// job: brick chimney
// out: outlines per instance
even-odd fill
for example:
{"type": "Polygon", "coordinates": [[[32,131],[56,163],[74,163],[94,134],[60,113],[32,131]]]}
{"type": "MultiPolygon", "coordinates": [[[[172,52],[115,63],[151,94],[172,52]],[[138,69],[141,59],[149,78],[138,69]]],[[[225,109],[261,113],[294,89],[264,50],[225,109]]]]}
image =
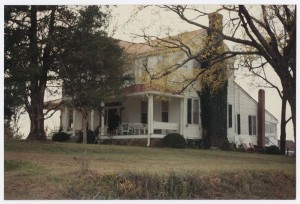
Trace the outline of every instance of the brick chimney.
{"type": "Polygon", "coordinates": [[[221,32],[223,31],[223,15],[220,14],[216,12],[212,12],[214,13],[210,13],[208,16],[209,20],[209,27],[221,32]]]}
{"type": "Polygon", "coordinates": [[[258,103],[257,122],[258,130],[257,145],[264,148],[265,146],[265,91],[261,89],[260,89],[258,93],[258,103]]]}
{"type": "Polygon", "coordinates": [[[207,41],[209,42],[208,44],[214,43],[215,44],[215,48],[222,46],[223,40],[222,36],[218,33],[221,32],[222,34],[223,28],[223,15],[220,14],[216,12],[215,12],[208,14],[209,22],[209,27],[217,31],[217,32],[212,31],[208,30],[207,31],[208,38],[207,41]]]}

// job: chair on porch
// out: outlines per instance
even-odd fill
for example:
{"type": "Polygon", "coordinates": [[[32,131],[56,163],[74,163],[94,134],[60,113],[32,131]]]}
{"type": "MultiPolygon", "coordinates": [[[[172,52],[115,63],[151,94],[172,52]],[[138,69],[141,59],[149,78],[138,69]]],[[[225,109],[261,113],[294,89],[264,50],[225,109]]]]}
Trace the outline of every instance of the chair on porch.
{"type": "Polygon", "coordinates": [[[144,124],[140,123],[134,123],[133,126],[133,132],[135,135],[139,135],[144,134],[142,135],[146,134],[146,126],[144,124]]]}
{"type": "Polygon", "coordinates": [[[130,130],[128,124],[129,123],[122,123],[121,128],[121,134],[124,135],[129,135],[130,134],[130,130]]]}

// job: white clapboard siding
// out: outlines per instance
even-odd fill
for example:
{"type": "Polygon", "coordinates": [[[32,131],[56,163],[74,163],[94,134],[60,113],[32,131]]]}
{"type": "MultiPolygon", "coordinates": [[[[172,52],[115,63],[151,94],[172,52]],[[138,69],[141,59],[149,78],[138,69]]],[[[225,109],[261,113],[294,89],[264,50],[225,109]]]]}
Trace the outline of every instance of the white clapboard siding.
{"type": "Polygon", "coordinates": [[[234,75],[232,72],[229,76],[228,80],[227,95],[227,131],[227,135],[229,142],[234,142],[235,138],[235,118],[235,98],[235,92],[234,75]],[[228,106],[231,105],[232,105],[232,127],[229,128],[229,110],[228,106]]]}
{"type": "MultiPolygon", "coordinates": [[[[235,83],[235,90],[234,88],[235,94],[235,109],[234,107],[235,113],[234,112],[235,118],[235,127],[236,135],[235,142],[238,144],[243,143],[243,142],[248,144],[250,142],[254,144],[257,144],[257,132],[256,130],[256,135],[249,135],[248,117],[249,115],[256,116],[257,116],[257,102],[239,86],[235,83]],[[241,133],[239,136],[237,129],[237,114],[240,114],[241,133]]],[[[257,123],[257,119],[256,117],[256,121],[257,123]]]]}

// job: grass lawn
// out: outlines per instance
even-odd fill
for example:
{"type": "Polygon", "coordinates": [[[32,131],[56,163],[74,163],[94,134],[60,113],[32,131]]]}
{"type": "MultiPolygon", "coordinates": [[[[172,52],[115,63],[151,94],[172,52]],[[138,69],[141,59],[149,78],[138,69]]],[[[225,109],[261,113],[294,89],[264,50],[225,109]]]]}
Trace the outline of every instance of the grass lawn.
{"type": "Polygon", "coordinates": [[[211,150],[154,148],[112,145],[87,145],[68,143],[44,143],[7,141],[4,146],[4,166],[5,170],[4,193],[5,199],[177,199],[295,199],[296,192],[295,181],[296,169],[295,158],[290,157],[229,151],[211,150]],[[255,191],[255,186],[261,186],[261,192],[255,191]],[[154,188],[160,189],[160,192],[154,192],[154,188]],[[234,196],[230,191],[237,192],[234,196]]]}

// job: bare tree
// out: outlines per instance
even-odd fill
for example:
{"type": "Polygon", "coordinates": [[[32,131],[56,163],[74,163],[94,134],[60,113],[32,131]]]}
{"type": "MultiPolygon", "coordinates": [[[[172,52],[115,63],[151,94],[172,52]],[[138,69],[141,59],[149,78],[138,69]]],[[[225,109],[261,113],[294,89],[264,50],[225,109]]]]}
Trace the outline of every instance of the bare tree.
{"type": "MultiPolygon", "coordinates": [[[[296,5],[264,5],[258,6],[232,5],[220,6],[217,12],[224,14],[227,18],[223,25],[224,30],[208,26],[201,22],[202,17],[208,18],[209,13],[192,5],[164,5],[155,7],[175,13],[180,19],[187,23],[198,27],[207,30],[208,33],[215,33],[221,40],[229,42],[235,45],[235,48],[231,50],[225,49],[214,53],[214,55],[206,59],[200,58],[200,63],[207,61],[214,63],[230,58],[239,56],[238,64],[248,69],[258,77],[266,81],[272,87],[276,89],[283,101],[282,108],[282,116],[281,129],[285,130],[285,126],[289,119],[285,120],[285,105],[286,101],[290,104],[291,110],[295,142],[296,140],[296,5]],[[269,65],[278,76],[282,87],[282,92],[278,87],[274,85],[272,81],[266,78],[265,65],[269,65]]],[[[187,61],[192,59],[199,60],[200,55],[206,54],[204,50],[199,48],[200,51],[195,55],[189,55],[189,47],[179,42],[175,45],[187,54],[187,61]]],[[[167,74],[177,68],[173,66],[164,74],[167,74]]],[[[220,42],[216,41],[209,46],[215,46],[220,42]]],[[[285,138],[285,131],[283,132],[281,138],[285,138]]],[[[145,34],[143,38],[147,39],[145,34]]],[[[139,7],[138,11],[142,11],[139,7]]]]}
{"type": "MultiPolygon", "coordinates": [[[[261,56],[273,69],[280,79],[284,95],[291,107],[292,118],[294,129],[294,137],[296,142],[296,57],[296,5],[266,5],[256,6],[253,8],[242,5],[234,6],[222,6],[218,12],[224,11],[228,13],[231,17],[225,25],[231,26],[232,33],[228,35],[197,22],[197,20],[187,17],[186,13],[191,8],[182,5],[170,6],[166,5],[161,7],[174,12],[183,20],[190,24],[206,29],[211,32],[216,32],[225,40],[241,45],[240,50],[234,51],[238,56],[239,52],[244,54],[249,51],[249,56],[253,55],[254,51],[256,55],[261,56]],[[237,29],[241,29],[243,33],[243,38],[239,38],[236,33],[237,29]]],[[[205,12],[195,9],[193,11],[206,16],[205,12]]],[[[220,53],[221,58],[226,53],[220,53]]],[[[262,63],[260,68],[264,68],[264,63],[262,63]]]]}

